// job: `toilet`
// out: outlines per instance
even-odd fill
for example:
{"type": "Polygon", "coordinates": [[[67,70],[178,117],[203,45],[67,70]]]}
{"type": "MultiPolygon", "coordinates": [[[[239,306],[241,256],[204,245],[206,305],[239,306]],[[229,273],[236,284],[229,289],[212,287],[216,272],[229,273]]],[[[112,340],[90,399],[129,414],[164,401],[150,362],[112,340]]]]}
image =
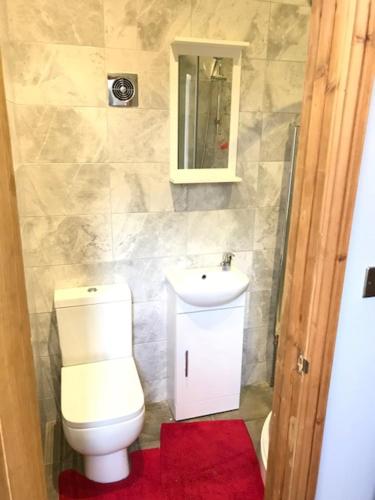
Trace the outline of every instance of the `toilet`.
{"type": "Polygon", "coordinates": [[[62,358],[61,385],[61,407],[63,426],[65,437],[72,448],[84,456],[84,471],[87,478],[100,483],[108,483],[118,481],[127,477],[130,471],[127,448],[137,439],[143,426],[145,410],[144,403],[144,395],[132,353],[132,304],[130,288],[125,284],[119,285],[97,286],[55,290],[54,299],[62,358]]]}
{"type": "Polygon", "coordinates": [[[267,466],[269,450],[270,432],[270,427],[272,415],[272,410],[267,416],[263,425],[261,433],[260,448],[260,467],[262,479],[265,485],[266,480],[267,466]]]}

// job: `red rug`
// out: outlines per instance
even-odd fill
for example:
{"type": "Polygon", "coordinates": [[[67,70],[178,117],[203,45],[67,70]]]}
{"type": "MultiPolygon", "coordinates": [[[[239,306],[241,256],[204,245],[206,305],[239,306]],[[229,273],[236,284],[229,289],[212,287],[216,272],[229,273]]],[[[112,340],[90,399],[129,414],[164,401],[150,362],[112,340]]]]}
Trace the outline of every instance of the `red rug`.
{"type": "Polygon", "coordinates": [[[214,421],[171,424],[163,424],[161,428],[161,469],[162,489],[166,499],[175,500],[179,499],[210,500],[262,500],[264,495],[264,489],[256,454],[245,424],[243,420],[227,420],[225,421],[214,421]]]}
{"type": "Polygon", "coordinates": [[[263,500],[264,490],[256,454],[245,424],[242,420],[161,424],[161,448],[134,452],[131,455],[132,472],[128,479],[115,483],[103,485],[89,480],[73,470],[68,470],[61,473],[59,479],[60,500],[136,500],[263,500]]]}
{"type": "Polygon", "coordinates": [[[132,470],[130,476],[126,479],[115,483],[105,484],[96,483],[90,480],[73,470],[67,470],[62,472],[59,477],[59,496],[60,500],[76,500],[80,499],[91,500],[138,500],[142,499],[149,500],[160,500],[165,497],[161,495],[160,486],[160,450],[158,449],[152,449],[136,451],[131,454],[131,464],[132,470]]]}

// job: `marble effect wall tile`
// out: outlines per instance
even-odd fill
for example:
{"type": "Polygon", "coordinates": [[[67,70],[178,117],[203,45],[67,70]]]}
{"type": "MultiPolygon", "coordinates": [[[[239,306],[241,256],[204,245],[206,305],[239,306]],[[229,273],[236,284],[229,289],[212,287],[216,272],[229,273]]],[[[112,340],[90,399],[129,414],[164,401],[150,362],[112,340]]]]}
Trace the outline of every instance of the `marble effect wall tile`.
{"type": "Polygon", "coordinates": [[[108,109],[108,140],[109,144],[108,153],[110,162],[133,162],[137,163],[152,162],[159,162],[164,163],[169,161],[169,123],[168,111],[164,110],[146,110],[137,108],[129,109],[124,113],[123,109],[114,109],[108,109]]]}
{"type": "Polygon", "coordinates": [[[22,0],[7,0],[8,9],[9,27],[13,38],[17,40],[50,43],[62,43],[78,45],[91,45],[103,47],[104,43],[104,36],[103,13],[101,0],[67,0],[63,3],[56,0],[35,0],[26,3],[22,0]]]}
{"type": "Polygon", "coordinates": [[[106,87],[104,49],[89,47],[79,47],[70,45],[34,44],[14,42],[10,45],[9,54],[11,77],[13,82],[15,103],[24,104],[36,104],[88,106],[104,106],[106,102],[106,87]]]}
{"type": "Polygon", "coordinates": [[[264,58],[266,55],[266,50],[268,26],[270,4],[267,2],[263,2],[251,0],[238,0],[235,2],[228,0],[192,0],[192,37],[232,40],[244,40],[249,42],[248,52],[251,57],[264,58]]]}
{"type": "Polygon", "coordinates": [[[105,35],[105,43],[106,47],[111,47],[133,49],[139,48],[138,40],[137,17],[137,3],[133,0],[104,0],[104,13],[105,35]]]}
{"type": "Polygon", "coordinates": [[[271,290],[273,286],[274,270],[275,265],[275,261],[279,254],[275,255],[275,249],[266,249],[264,250],[255,250],[253,253],[253,260],[250,278],[250,289],[253,291],[258,291],[271,290]]]}
{"type": "Polygon", "coordinates": [[[140,46],[141,50],[159,50],[167,47],[176,36],[190,36],[191,32],[191,0],[138,0],[138,16],[137,23],[140,46]]]}
{"type": "Polygon", "coordinates": [[[243,385],[255,385],[261,383],[268,382],[270,378],[268,368],[268,361],[263,361],[255,364],[252,362],[244,366],[244,372],[242,380],[243,385]]]}
{"type": "Polygon", "coordinates": [[[256,189],[258,170],[258,163],[237,164],[237,175],[242,178],[242,182],[233,184],[195,184],[187,186],[187,210],[191,211],[198,210],[215,210],[226,209],[251,208],[256,205],[256,189]]]}
{"type": "Polygon", "coordinates": [[[272,319],[272,296],[271,291],[267,290],[263,290],[261,291],[254,291],[249,293],[249,299],[248,316],[245,320],[245,324],[247,328],[253,328],[262,326],[270,328],[270,322],[272,319]]]}
{"type": "Polygon", "coordinates": [[[131,289],[134,302],[158,301],[166,301],[166,274],[170,269],[183,268],[188,268],[191,264],[190,258],[183,255],[159,258],[144,258],[115,261],[114,266],[114,279],[116,283],[127,282],[131,289]]]}
{"type": "Polygon", "coordinates": [[[41,357],[56,355],[60,355],[60,351],[57,327],[56,316],[50,313],[42,313],[40,314],[31,314],[30,317],[31,338],[34,354],[41,357]]]}
{"type": "Polygon", "coordinates": [[[263,119],[260,158],[263,162],[290,161],[292,136],[291,129],[291,125],[297,122],[297,115],[290,113],[263,113],[263,119]]]}
{"type": "MultiPolygon", "coordinates": [[[[14,84],[12,76],[12,70],[11,43],[8,39],[8,32],[1,32],[1,24],[0,26],[0,44],[2,57],[1,57],[3,77],[5,92],[5,97],[8,105],[9,102],[14,103],[14,84]]],[[[5,27],[2,29],[6,29],[6,25],[5,27]]]]}
{"type": "Polygon", "coordinates": [[[279,206],[258,208],[257,207],[255,215],[254,236],[254,250],[273,249],[276,245],[279,227],[279,206]]]}
{"type": "Polygon", "coordinates": [[[257,162],[259,159],[261,135],[262,133],[262,113],[240,112],[238,136],[238,159],[239,163],[257,162]]]}
{"type": "Polygon", "coordinates": [[[293,112],[300,113],[304,81],[304,63],[296,62],[274,61],[268,61],[266,71],[266,81],[264,99],[264,111],[293,112]]]}
{"type": "Polygon", "coordinates": [[[310,13],[310,8],[296,5],[276,4],[271,4],[271,9],[270,26],[268,42],[267,57],[270,59],[274,59],[294,61],[305,61],[307,56],[308,28],[310,13]]]}
{"type": "Polygon", "coordinates": [[[21,232],[25,266],[30,267],[35,266],[84,263],[108,261],[112,258],[110,217],[104,215],[70,216],[28,217],[21,218],[21,232]]]}
{"type": "MultiPolygon", "coordinates": [[[[43,426],[43,430],[47,422],[55,422],[58,418],[58,413],[59,409],[57,405],[56,399],[57,398],[54,397],[50,398],[38,399],[41,423],[43,426]]],[[[42,434],[42,440],[45,436],[44,432],[42,434]]]]}
{"type": "Polygon", "coordinates": [[[164,401],[167,399],[167,378],[158,380],[149,380],[142,383],[146,403],[152,403],[164,401]]]}
{"type": "Polygon", "coordinates": [[[51,356],[45,356],[41,357],[37,356],[34,356],[34,364],[36,373],[36,377],[37,395],[38,399],[53,399],[55,394],[55,387],[53,377],[53,365],[51,356]]]}
{"type": "Polygon", "coordinates": [[[259,326],[261,327],[256,327],[246,330],[247,338],[247,353],[246,360],[247,364],[257,364],[265,361],[266,357],[266,353],[268,333],[268,326],[259,326]]]}
{"type": "Polygon", "coordinates": [[[142,383],[146,393],[146,397],[148,400],[148,384],[151,384],[151,387],[155,387],[155,383],[158,381],[164,381],[167,376],[167,344],[166,340],[158,342],[149,342],[142,344],[134,344],[134,357],[142,383]]]}
{"type": "Polygon", "coordinates": [[[270,207],[279,206],[284,177],[286,173],[285,168],[285,162],[263,162],[259,164],[259,168],[257,188],[257,207],[270,207]]]}
{"type": "Polygon", "coordinates": [[[169,165],[158,163],[140,163],[136,164],[113,164],[111,167],[111,189],[112,213],[147,212],[177,211],[186,209],[186,187],[181,185],[174,185],[169,182],[169,165]]]}
{"type": "Polygon", "coordinates": [[[18,169],[21,162],[19,142],[18,135],[18,131],[16,125],[15,109],[16,105],[8,100],[6,102],[8,118],[9,129],[11,140],[11,148],[12,152],[13,168],[15,172],[18,169]]]}
{"type": "Polygon", "coordinates": [[[186,214],[182,213],[134,213],[130,214],[112,214],[114,256],[116,260],[137,258],[178,256],[185,252],[187,239],[186,214]]]}
{"type": "Polygon", "coordinates": [[[268,367],[271,361],[268,357],[272,358],[272,353],[268,354],[267,350],[269,335],[267,326],[261,326],[244,330],[244,345],[246,345],[246,349],[243,354],[242,378],[242,382],[244,385],[264,383],[269,381],[268,367]]]}
{"type": "Polygon", "coordinates": [[[139,0],[135,2],[115,0],[104,0],[106,47],[147,50],[158,51],[167,47],[176,36],[191,36],[190,0],[139,0]]]}
{"type": "Polygon", "coordinates": [[[94,108],[35,106],[26,106],[16,105],[16,124],[19,142],[21,160],[25,163],[76,162],[99,162],[105,160],[106,154],[106,139],[107,135],[106,120],[106,110],[94,108]]]}
{"type": "Polygon", "coordinates": [[[7,0],[8,9],[9,25],[13,38],[23,41],[31,41],[49,43],[58,43],[99,46],[104,46],[104,32],[102,4],[101,0],[66,0],[62,2],[58,0],[35,0],[28,2],[21,0],[7,0]]]}
{"type": "Polygon", "coordinates": [[[151,301],[153,302],[135,303],[133,306],[133,335],[135,344],[140,344],[164,340],[166,339],[166,303],[159,301],[151,301]]]}
{"type": "Polygon", "coordinates": [[[244,251],[252,249],[253,241],[253,223],[254,211],[250,209],[246,210],[238,210],[206,211],[190,212],[188,215],[188,227],[187,250],[187,254],[197,254],[221,252],[230,249],[234,251],[244,251]],[[223,226],[226,230],[222,231],[223,226]]]}
{"type": "Polygon", "coordinates": [[[266,60],[250,59],[247,55],[247,51],[244,51],[241,70],[241,82],[240,111],[262,111],[263,109],[261,96],[263,96],[265,81],[266,60]]]}
{"type": "Polygon", "coordinates": [[[32,165],[21,165],[16,174],[16,181],[19,211],[21,216],[62,215],[72,215],[100,213],[109,213],[111,208],[110,197],[110,167],[105,164],[97,163],[93,164],[54,164],[32,165]]]}
{"type": "Polygon", "coordinates": [[[53,311],[53,296],[55,288],[67,288],[101,284],[110,284],[116,282],[121,282],[120,277],[115,274],[112,262],[99,262],[91,264],[59,265],[25,268],[26,285],[29,313],[44,313],[53,311]]]}

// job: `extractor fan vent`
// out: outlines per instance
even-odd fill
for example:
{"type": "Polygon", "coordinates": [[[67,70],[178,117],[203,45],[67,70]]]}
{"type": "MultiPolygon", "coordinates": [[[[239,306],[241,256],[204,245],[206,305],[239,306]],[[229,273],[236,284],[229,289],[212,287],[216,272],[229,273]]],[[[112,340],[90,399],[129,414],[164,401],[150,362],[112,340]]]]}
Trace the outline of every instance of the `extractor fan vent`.
{"type": "Polygon", "coordinates": [[[120,106],[131,107],[138,106],[138,88],[137,75],[133,74],[112,74],[108,76],[109,105],[114,106],[120,106]]]}

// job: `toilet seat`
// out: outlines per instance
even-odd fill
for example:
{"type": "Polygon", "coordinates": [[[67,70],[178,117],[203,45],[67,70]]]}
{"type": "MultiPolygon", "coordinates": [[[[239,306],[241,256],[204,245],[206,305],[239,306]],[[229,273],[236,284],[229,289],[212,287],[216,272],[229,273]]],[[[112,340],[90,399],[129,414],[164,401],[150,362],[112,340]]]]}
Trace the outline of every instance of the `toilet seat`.
{"type": "Polygon", "coordinates": [[[142,413],[144,406],[144,395],[134,361],[132,357],[115,359],[86,364],[63,367],[61,375],[61,407],[63,419],[68,426],[75,428],[85,428],[105,426],[130,420],[142,413]]]}

